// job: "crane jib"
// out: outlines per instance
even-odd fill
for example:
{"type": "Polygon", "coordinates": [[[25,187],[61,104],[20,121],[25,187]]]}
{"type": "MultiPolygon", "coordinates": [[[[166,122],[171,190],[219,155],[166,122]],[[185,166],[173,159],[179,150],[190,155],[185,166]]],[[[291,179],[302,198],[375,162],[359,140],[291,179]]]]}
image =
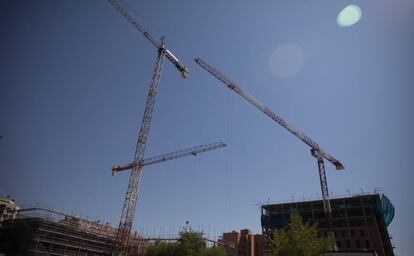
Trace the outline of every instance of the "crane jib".
{"type": "Polygon", "coordinates": [[[339,161],[321,149],[318,144],[311,139],[303,133],[287,123],[286,121],[275,113],[269,108],[263,104],[252,95],[248,92],[241,89],[236,84],[226,77],[219,71],[213,67],[208,64],[199,57],[195,58],[195,62],[208,72],[219,80],[223,82],[228,88],[234,91],[271,118],[298,138],[313,149],[319,152],[321,156],[330,162],[335,166],[337,170],[341,170],[345,168],[339,161]]]}
{"type": "MultiPolygon", "coordinates": [[[[192,155],[195,156],[202,153],[225,147],[228,146],[222,142],[216,142],[216,143],[200,145],[198,146],[180,150],[178,151],[172,152],[158,156],[153,157],[145,159],[137,166],[141,167],[162,162],[192,155]]],[[[112,169],[112,175],[114,175],[118,172],[125,171],[133,168],[137,164],[131,163],[119,166],[114,166],[112,169]]]]}
{"type": "MultiPolygon", "coordinates": [[[[149,40],[151,44],[155,46],[157,49],[164,48],[163,44],[159,42],[151,36],[151,34],[142,26],[140,24],[128,11],[128,8],[131,9],[130,7],[125,4],[126,3],[121,4],[121,2],[117,0],[108,0],[109,3],[113,6],[140,32],[143,36],[149,40]]],[[[172,52],[167,49],[165,49],[167,59],[169,59],[176,67],[181,73],[182,78],[187,78],[189,72],[188,70],[184,65],[180,64],[178,59],[172,52]]]]}

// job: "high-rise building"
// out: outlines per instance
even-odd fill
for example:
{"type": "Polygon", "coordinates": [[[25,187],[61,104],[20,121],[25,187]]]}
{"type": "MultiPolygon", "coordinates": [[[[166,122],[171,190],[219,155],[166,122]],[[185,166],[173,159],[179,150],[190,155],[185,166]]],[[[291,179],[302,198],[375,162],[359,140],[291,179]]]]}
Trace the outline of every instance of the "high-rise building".
{"type": "Polygon", "coordinates": [[[243,229],[239,233],[235,231],[224,233],[223,232],[222,239],[219,239],[219,246],[225,248],[229,256],[264,256],[264,241],[262,235],[253,235],[249,229],[243,229]]]}
{"type": "Polygon", "coordinates": [[[262,205],[262,214],[261,218],[262,232],[265,237],[271,237],[273,229],[279,229],[288,224],[290,214],[295,212],[300,214],[304,222],[313,223],[317,224],[318,228],[318,234],[325,237],[329,232],[333,232],[335,239],[338,251],[367,250],[373,250],[377,252],[379,256],[394,256],[393,249],[387,227],[391,222],[394,216],[394,208],[390,201],[386,196],[377,194],[370,194],[366,195],[358,195],[341,198],[330,199],[332,211],[332,218],[328,218],[324,212],[323,201],[319,200],[274,204],[262,205]]]}

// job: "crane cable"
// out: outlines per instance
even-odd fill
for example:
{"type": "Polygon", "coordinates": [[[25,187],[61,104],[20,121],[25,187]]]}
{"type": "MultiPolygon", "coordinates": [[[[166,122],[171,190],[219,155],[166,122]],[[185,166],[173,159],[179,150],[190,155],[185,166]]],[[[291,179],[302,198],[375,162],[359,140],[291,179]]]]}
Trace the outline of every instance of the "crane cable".
{"type": "MultiPolygon", "coordinates": [[[[232,147],[230,146],[226,154],[225,181],[225,229],[230,225],[231,205],[231,198],[232,176],[232,147]]],[[[227,112],[226,121],[227,119],[226,128],[226,139],[229,145],[233,145],[232,137],[233,125],[233,116],[234,110],[233,103],[233,99],[231,94],[227,92],[227,100],[226,98],[227,106],[227,112]]]]}

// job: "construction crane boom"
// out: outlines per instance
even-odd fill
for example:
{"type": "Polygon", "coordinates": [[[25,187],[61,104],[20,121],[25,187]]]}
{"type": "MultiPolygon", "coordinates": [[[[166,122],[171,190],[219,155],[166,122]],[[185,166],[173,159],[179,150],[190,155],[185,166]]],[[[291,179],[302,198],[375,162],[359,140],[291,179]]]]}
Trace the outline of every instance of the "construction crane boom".
{"type": "MultiPolygon", "coordinates": [[[[117,0],[108,0],[132,25],[145,37],[149,40],[151,44],[155,46],[158,50],[162,47],[164,47],[162,42],[159,42],[154,38],[151,35],[143,26],[141,26],[137,19],[128,12],[128,8],[126,5],[121,3],[121,1],[117,0]]],[[[169,50],[164,48],[165,53],[165,57],[170,60],[181,73],[182,78],[186,78],[188,75],[188,70],[184,65],[180,64],[180,63],[177,57],[169,50]]]]}
{"type": "Polygon", "coordinates": [[[340,162],[332,156],[321,149],[319,145],[303,133],[298,130],[294,127],[286,122],[285,120],[275,113],[269,108],[256,99],[255,97],[248,92],[243,90],[239,87],[232,81],[226,77],[216,69],[208,64],[200,58],[196,58],[195,62],[215,77],[225,84],[229,88],[241,96],[275,121],[309,146],[313,149],[319,152],[324,158],[330,162],[335,166],[337,170],[341,170],[345,168],[340,162]]]}
{"type": "Polygon", "coordinates": [[[143,162],[146,145],[154,107],[158,86],[160,79],[162,65],[165,58],[169,59],[176,67],[180,71],[183,78],[187,78],[188,72],[186,67],[179,63],[178,58],[173,55],[165,46],[164,37],[161,37],[161,41],[157,42],[139,23],[128,11],[128,7],[125,3],[121,3],[122,0],[108,0],[111,5],[113,6],[142,34],[157,48],[157,58],[153,73],[149,92],[147,98],[145,109],[140,128],[138,139],[134,156],[132,169],[124,202],[120,221],[113,249],[113,254],[118,255],[128,255],[128,244],[134,216],[139,188],[139,184],[143,166],[140,164],[143,162]]]}
{"type": "Polygon", "coordinates": [[[324,207],[324,211],[330,216],[331,212],[331,208],[329,198],[329,194],[327,181],[323,159],[325,158],[335,166],[337,170],[341,170],[345,168],[340,161],[336,159],[332,156],[321,149],[319,145],[303,133],[298,130],[291,125],[286,122],[285,120],[275,113],[269,108],[259,101],[252,95],[248,92],[243,90],[239,87],[232,81],[226,77],[219,71],[213,67],[208,64],[200,58],[196,58],[195,62],[204,69],[219,80],[229,88],[238,94],[260,110],[294,135],[301,140],[306,144],[311,147],[311,153],[317,160],[320,180],[323,200],[324,207]]]}
{"type": "MultiPolygon", "coordinates": [[[[195,156],[198,154],[217,149],[222,148],[228,146],[222,142],[217,142],[215,143],[202,145],[194,147],[188,148],[178,151],[172,152],[158,156],[153,157],[142,160],[144,161],[140,164],[141,167],[145,166],[158,163],[175,159],[192,155],[195,156]]],[[[118,166],[113,167],[112,170],[112,175],[114,175],[118,172],[128,170],[133,168],[134,164],[135,163],[129,163],[129,164],[118,166]]]]}

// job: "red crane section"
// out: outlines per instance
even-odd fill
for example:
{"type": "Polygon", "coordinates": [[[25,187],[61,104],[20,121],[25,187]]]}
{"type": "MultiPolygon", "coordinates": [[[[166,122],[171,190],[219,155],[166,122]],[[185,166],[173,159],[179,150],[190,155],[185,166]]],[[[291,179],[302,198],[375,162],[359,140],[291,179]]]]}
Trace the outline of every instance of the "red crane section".
{"type": "MultiPolygon", "coordinates": [[[[194,147],[188,148],[173,152],[145,159],[143,161],[141,165],[142,167],[145,166],[158,163],[175,159],[179,158],[194,155],[192,156],[197,156],[198,154],[217,149],[222,148],[228,146],[222,142],[216,142],[218,143],[207,144],[194,147]]],[[[118,166],[114,166],[112,169],[112,176],[119,172],[131,169],[134,167],[134,163],[129,163],[129,164],[118,166]]]]}

